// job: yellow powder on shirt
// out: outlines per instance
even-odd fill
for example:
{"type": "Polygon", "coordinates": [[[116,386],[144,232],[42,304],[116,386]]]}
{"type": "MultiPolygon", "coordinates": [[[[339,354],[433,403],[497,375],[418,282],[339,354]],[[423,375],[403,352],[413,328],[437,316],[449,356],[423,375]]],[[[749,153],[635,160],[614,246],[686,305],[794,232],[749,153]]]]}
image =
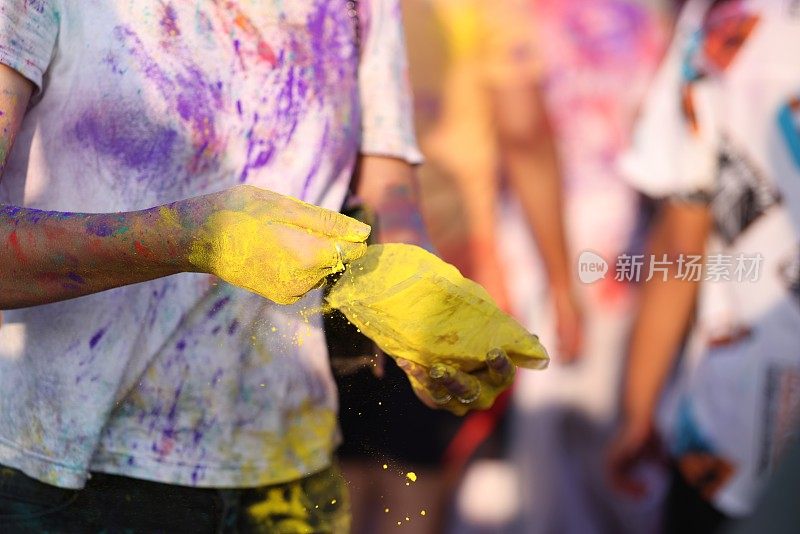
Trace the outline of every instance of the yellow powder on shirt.
{"type": "Polygon", "coordinates": [[[352,262],[331,289],[326,299],[329,305],[340,310],[355,325],[389,355],[406,359],[428,367],[436,363],[453,365],[466,372],[483,367],[486,355],[493,348],[502,348],[517,366],[540,370],[548,365],[549,357],[535,335],[529,333],[511,317],[500,310],[481,286],[463,277],[456,268],[421,248],[402,244],[368,246],[366,255],[352,262]]]}

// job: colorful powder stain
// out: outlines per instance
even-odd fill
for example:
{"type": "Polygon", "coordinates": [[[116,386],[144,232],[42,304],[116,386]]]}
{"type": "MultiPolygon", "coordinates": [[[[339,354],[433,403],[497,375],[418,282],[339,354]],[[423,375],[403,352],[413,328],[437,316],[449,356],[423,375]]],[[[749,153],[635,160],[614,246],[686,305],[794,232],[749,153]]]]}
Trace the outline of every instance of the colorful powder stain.
{"type": "Polygon", "coordinates": [[[89,347],[92,349],[97,345],[104,335],[106,330],[103,328],[98,331],[90,338],[89,343],[89,347]]]}
{"type": "Polygon", "coordinates": [[[177,133],[174,129],[156,124],[135,113],[128,113],[123,110],[103,109],[105,110],[87,110],[76,122],[73,129],[75,138],[85,146],[90,147],[98,153],[111,157],[126,167],[140,171],[140,179],[150,178],[153,171],[164,168],[169,164],[177,137],[177,133]]]}
{"type": "Polygon", "coordinates": [[[174,7],[170,4],[162,5],[162,15],[159,23],[165,37],[176,37],[180,35],[180,31],[177,24],[177,16],[174,7]]]}
{"type": "Polygon", "coordinates": [[[9,235],[8,242],[17,260],[21,263],[27,262],[27,259],[20,245],[16,231],[17,230],[13,230],[9,235]]]}

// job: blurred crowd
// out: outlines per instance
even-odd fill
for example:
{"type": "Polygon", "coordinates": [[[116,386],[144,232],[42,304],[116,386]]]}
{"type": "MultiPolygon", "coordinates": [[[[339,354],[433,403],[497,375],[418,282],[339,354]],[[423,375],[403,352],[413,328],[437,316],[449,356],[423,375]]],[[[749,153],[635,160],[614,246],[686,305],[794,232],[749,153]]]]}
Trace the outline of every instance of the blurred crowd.
{"type": "MultiPolygon", "coordinates": [[[[800,50],[800,3],[780,0],[691,0],[684,3],[650,0],[402,0],[418,137],[426,161],[419,169],[423,214],[437,252],[487,289],[499,305],[542,339],[553,359],[547,372],[519,370],[513,389],[490,410],[460,419],[419,407],[391,362],[386,362],[382,384],[392,401],[376,403],[367,382],[378,379],[369,371],[339,377],[344,438],[341,460],[353,495],[354,533],[388,532],[414,518],[414,532],[491,533],[596,533],[760,531],[743,519],[759,514],[760,495],[792,443],[800,400],[800,314],[798,226],[800,222],[800,73],[791,60],[800,50]]],[[[772,531],[800,531],[800,524],[782,519],[792,506],[772,500],[772,531]]]]}

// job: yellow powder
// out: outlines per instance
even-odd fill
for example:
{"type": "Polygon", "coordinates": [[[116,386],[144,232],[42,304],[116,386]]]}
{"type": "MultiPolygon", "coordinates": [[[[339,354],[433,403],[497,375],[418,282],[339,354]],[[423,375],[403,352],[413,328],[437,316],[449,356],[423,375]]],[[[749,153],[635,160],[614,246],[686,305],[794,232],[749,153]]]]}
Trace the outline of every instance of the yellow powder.
{"type": "Polygon", "coordinates": [[[408,472],[406,475],[407,478],[413,482],[416,482],[417,478],[417,475],[413,472],[408,472]]]}
{"type": "MultiPolygon", "coordinates": [[[[211,215],[204,223],[197,238],[191,245],[189,261],[201,270],[213,273],[229,283],[251,290],[279,304],[289,304],[296,301],[325,277],[344,268],[340,256],[329,238],[304,229],[257,218],[241,212],[222,210],[211,215]]],[[[355,253],[349,250],[345,253],[355,253]]]]}
{"type": "Polygon", "coordinates": [[[181,228],[181,224],[176,210],[164,206],[159,207],[159,214],[163,223],[169,227],[177,228],[181,228]]]}
{"type": "Polygon", "coordinates": [[[493,348],[502,348],[517,366],[541,370],[548,365],[549,357],[535,335],[529,333],[511,317],[500,310],[481,286],[463,277],[456,268],[423,249],[412,245],[388,244],[369,246],[366,255],[352,262],[330,291],[326,302],[342,311],[347,318],[389,355],[406,359],[425,366],[441,363],[453,365],[465,371],[477,370],[484,365],[486,354],[493,348]]]}

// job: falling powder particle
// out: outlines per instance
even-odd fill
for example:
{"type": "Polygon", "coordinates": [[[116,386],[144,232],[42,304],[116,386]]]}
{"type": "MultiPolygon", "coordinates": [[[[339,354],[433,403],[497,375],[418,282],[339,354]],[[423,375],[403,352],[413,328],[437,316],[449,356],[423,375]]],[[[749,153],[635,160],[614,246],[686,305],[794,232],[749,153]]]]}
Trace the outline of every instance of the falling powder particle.
{"type": "Polygon", "coordinates": [[[406,521],[410,521],[410,517],[408,516],[406,516],[405,519],[406,521]]]}
{"type": "Polygon", "coordinates": [[[332,499],[331,502],[332,505],[336,504],[337,500],[336,499],[332,499]]]}
{"type": "Polygon", "coordinates": [[[388,465],[387,464],[383,464],[382,468],[385,470],[388,469],[388,465]]]}
{"type": "Polygon", "coordinates": [[[421,510],[420,513],[421,516],[425,516],[426,514],[426,510],[421,510]]]}
{"type": "Polygon", "coordinates": [[[402,524],[401,520],[400,522],[399,520],[397,523],[398,526],[401,526],[402,524]]]}
{"type": "Polygon", "coordinates": [[[415,472],[408,472],[406,475],[406,476],[410,481],[415,482],[416,482],[417,478],[417,476],[415,472]]]}
{"type": "Polygon", "coordinates": [[[389,513],[390,509],[389,508],[385,508],[384,512],[387,513],[389,513]]]}

